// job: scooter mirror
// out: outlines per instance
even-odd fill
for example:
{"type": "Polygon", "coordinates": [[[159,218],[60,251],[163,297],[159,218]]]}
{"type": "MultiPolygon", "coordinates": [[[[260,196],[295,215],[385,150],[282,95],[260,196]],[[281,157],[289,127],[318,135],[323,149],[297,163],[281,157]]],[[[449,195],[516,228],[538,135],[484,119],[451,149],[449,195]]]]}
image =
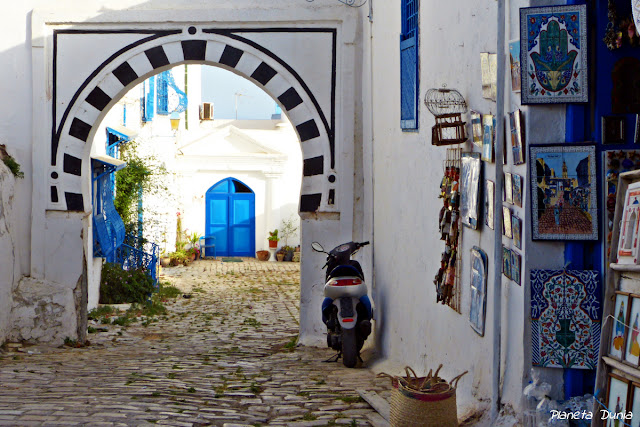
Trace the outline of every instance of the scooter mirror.
{"type": "Polygon", "coordinates": [[[324,252],[324,249],[322,245],[317,242],[313,242],[311,245],[313,250],[317,252],[324,252]]]}

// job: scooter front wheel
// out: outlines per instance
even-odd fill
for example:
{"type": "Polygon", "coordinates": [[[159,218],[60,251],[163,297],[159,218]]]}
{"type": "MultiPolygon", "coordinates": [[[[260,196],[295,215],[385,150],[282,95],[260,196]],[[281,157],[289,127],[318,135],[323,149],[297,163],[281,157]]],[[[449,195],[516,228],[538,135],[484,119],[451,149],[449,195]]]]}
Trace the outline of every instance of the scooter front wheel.
{"type": "Polygon", "coordinates": [[[342,354],[343,362],[344,366],[348,368],[352,368],[356,366],[358,355],[356,335],[356,328],[346,329],[342,328],[342,354]]]}

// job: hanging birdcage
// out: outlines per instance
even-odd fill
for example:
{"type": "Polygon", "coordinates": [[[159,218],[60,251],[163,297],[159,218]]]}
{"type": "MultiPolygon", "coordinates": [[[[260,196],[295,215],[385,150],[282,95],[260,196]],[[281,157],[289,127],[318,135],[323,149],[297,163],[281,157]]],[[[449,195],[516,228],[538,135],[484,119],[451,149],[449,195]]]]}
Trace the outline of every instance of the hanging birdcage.
{"type": "Polygon", "coordinates": [[[425,96],[425,104],[429,110],[435,117],[436,123],[432,130],[432,145],[447,145],[463,143],[467,140],[465,128],[466,122],[462,122],[462,114],[467,111],[467,106],[465,100],[457,90],[444,87],[439,89],[429,89],[425,96]]]}

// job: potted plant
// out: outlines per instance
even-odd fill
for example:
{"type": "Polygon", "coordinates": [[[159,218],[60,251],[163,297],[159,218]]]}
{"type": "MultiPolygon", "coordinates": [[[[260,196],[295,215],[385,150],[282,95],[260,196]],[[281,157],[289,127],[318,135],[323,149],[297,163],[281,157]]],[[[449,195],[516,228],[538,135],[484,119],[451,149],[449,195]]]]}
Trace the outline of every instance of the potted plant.
{"type": "Polygon", "coordinates": [[[294,252],[294,248],[290,246],[286,246],[285,244],[281,249],[284,254],[284,261],[291,261],[293,260],[294,252]]]}
{"type": "Polygon", "coordinates": [[[199,257],[200,253],[200,251],[197,246],[195,246],[190,248],[186,251],[188,256],[191,261],[195,261],[199,257]]]}
{"type": "Polygon", "coordinates": [[[259,261],[268,261],[270,257],[270,255],[269,251],[265,250],[261,250],[256,252],[256,256],[259,261]]]}
{"type": "Polygon", "coordinates": [[[277,261],[281,262],[284,261],[285,253],[282,248],[276,253],[276,255],[277,261]]]}
{"type": "Polygon", "coordinates": [[[275,231],[271,231],[270,230],[268,239],[269,243],[269,248],[277,248],[279,239],[278,234],[278,229],[273,230],[275,231]]]}
{"type": "MultiPolygon", "coordinates": [[[[284,244],[284,248],[286,248],[286,253],[291,253],[289,260],[291,260],[293,256],[294,248],[288,245],[288,239],[296,235],[298,228],[298,224],[292,214],[288,219],[284,220],[283,218],[280,230],[284,244]]],[[[287,256],[284,257],[287,259],[287,256]]]]}
{"type": "Polygon", "coordinates": [[[167,255],[165,251],[161,254],[160,263],[162,267],[167,267],[170,265],[171,259],[168,254],[167,255]]]}

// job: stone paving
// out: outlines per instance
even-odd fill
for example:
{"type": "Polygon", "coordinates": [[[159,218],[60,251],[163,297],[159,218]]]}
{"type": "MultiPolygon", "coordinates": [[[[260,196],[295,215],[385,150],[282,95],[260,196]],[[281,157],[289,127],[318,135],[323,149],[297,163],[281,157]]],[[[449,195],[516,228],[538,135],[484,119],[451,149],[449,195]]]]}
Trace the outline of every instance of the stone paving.
{"type": "Polygon", "coordinates": [[[340,363],[323,363],[335,353],[329,349],[298,347],[293,345],[298,332],[299,292],[299,263],[261,262],[245,258],[241,263],[223,263],[219,260],[200,260],[187,267],[164,268],[161,280],[170,282],[181,289],[184,295],[165,303],[168,314],[124,327],[90,322],[92,328],[108,331],[89,334],[90,345],[84,348],[7,345],[0,353],[0,425],[21,426],[87,425],[91,426],[126,425],[220,426],[253,425],[319,426],[328,425],[369,425],[376,412],[358,396],[356,389],[379,391],[388,390],[389,380],[377,379],[367,368],[347,369],[340,363]]]}

